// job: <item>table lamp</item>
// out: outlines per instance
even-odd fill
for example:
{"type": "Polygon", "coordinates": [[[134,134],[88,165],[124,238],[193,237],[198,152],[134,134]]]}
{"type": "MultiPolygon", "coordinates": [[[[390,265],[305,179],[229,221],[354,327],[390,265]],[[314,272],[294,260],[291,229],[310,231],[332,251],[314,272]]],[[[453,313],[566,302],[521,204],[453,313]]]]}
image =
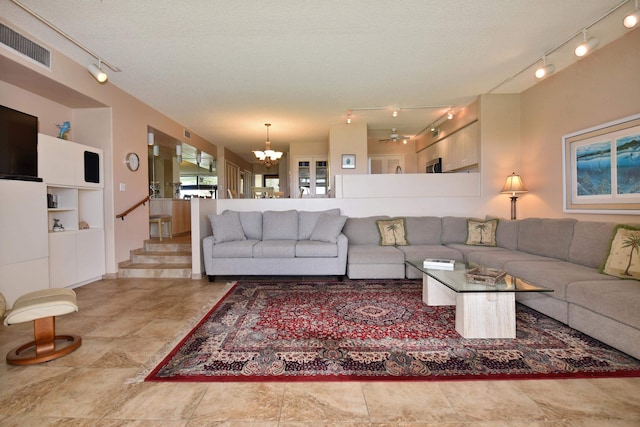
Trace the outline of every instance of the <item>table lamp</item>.
{"type": "Polygon", "coordinates": [[[517,198],[516,194],[521,193],[525,193],[528,191],[525,187],[520,176],[515,174],[515,172],[508,176],[506,181],[500,193],[511,194],[511,219],[514,220],[516,219],[516,204],[517,198]]]}

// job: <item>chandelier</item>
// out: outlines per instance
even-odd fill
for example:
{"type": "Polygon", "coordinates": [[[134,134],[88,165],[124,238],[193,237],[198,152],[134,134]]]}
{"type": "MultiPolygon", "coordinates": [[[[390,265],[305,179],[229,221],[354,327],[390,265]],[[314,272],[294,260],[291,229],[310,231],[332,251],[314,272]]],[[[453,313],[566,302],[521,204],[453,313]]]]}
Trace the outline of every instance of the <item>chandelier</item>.
{"type": "Polygon", "coordinates": [[[253,151],[254,154],[259,161],[268,168],[278,163],[283,154],[282,152],[272,150],[270,146],[269,133],[269,127],[272,125],[269,123],[264,124],[267,128],[267,138],[265,144],[265,151],[253,151]]]}

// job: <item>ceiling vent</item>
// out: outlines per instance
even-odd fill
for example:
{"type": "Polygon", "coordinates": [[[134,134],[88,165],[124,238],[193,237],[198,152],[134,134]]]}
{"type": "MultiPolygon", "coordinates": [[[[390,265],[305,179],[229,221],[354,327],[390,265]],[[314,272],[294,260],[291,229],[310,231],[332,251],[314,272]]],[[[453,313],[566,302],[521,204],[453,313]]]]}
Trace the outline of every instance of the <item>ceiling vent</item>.
{"type": "Polygon", "coordinates": [[[51,52],[45,48],[32,41],[8,27],[0,23],[0,42],[8,47],[25,56],[32,59],[48,68],[51,68],[51,52]]]}

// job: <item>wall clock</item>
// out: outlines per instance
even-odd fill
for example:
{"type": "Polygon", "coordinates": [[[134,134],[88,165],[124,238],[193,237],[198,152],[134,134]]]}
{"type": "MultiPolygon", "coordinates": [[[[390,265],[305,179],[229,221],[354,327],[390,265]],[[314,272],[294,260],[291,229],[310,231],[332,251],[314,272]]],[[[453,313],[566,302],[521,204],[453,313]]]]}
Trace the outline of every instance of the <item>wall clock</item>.
{"type": "Polygon", "coordinates": [[[126,163],[128,168],[132,171],[137,171],[140,165],[140,161],[138,155],[135,153],[128,153],[126,156],[126,163]]]}

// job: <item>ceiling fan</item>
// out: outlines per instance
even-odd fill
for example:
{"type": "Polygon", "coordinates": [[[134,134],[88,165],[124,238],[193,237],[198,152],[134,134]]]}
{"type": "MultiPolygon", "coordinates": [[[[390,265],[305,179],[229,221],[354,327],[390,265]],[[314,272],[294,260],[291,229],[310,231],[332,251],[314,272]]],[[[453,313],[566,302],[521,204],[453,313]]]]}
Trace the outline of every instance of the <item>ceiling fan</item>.
{"type": "Polygon", "coordinates": [[[383,142],[384,143],[389,142],[393,142],[406,141],[410,140],[410,136],[400,135],[397,132],[397,128],[391,128],[391,133],[388,138],[380,139],[379,138],[379,142],[383,142]]]}

